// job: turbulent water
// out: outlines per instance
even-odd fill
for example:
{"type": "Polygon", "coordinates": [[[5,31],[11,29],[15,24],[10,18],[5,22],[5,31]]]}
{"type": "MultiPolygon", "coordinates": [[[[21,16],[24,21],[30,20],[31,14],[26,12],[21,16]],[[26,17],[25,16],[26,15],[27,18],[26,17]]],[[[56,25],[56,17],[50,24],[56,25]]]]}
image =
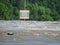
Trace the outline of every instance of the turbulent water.
{"type": "Polygon", "coordinates": [[[0,30],[51,30],[60,31],[60,22],[54,21],[56,22],[49,22],[51,21],[46,22],[38,21],[19,21],[15,20],[17,21],[0,21],[0,30]]]}
{"type": "MultiPolygon", "coordinates": [[[[17,32],[13,31],[11,31],[15,34],[13,35],[7,35],[7,34],[3,36],[0,35],[0,39],[1,37],[0,41],[0,45],[60,45],[60,36],[59,38],[55,36],[54,38],[54,35],[52,36],[53,35],[49,35],[53,37],[50,37],[52,38],[47,37],[47,33],[46,35],[43,33],[46,33],[46,31],[36,31],[38,32],[34,31],[15,31],[17,32]],[[1,40],[2,39],[4,40],[1,40]]],[[[60,32],[52,32],[55,33],[59,33],[60,35],[60,32]]],[[[11,32],[10,30],[9,32],[11,32]]],[[[49,30],[49,32],[50,32],[50,31],[49,30]]],[[[5,33],[6,33],[6,32],[5,31],[5,33]]],[[[3,35],[3,34],[2,33],[2,35],[3,35]]]]}
{"type": "Polygon", "coordinates": [[[60,22],[47,22],[33,21],[0,21],[0,45],[60,45],[60,22]],[[11,32],[10,31],[14,33],[14,35],[7,35],[7,32],[11,32]],[[27,31],[26,32],[26,30],[27,30],[27,31]],[[34,31],[31,31],[32,30],[34,31]],[[38,32],[38,30],[39,30],[39,31],[38,32]],[[42,30],[44,31],[41,31],[42,30]],[[47,31],[46,32],[46,30],[47,30],[47,31]],[[50,31],[49,32],[49,30],[50,30],[50,31]],[[22,31],[22,32],[21,33],[21,31],[22,31]]]}

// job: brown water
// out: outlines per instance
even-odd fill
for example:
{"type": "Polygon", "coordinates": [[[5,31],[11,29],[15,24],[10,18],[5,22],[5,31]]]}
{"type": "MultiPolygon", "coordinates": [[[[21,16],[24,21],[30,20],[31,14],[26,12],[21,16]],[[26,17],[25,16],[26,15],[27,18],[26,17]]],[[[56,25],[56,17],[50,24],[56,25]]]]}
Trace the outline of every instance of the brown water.
{"type": "MultiPolygon", "coordinates": [[[[7,35],[5,34],[7,33],[5,32],[1,34],[0,32],[0,45],[60,45],[60,36],[58,37],[50,35],[50,39],[48,34],[48,37],[47,34],[48,31],[16,31],[12,31],[13,32],[14,32],[14,35],[7,35]]],[[[58,33],[60,34],[60,32],[57,32],[49,31],[49,33],[55,33],[53,34],[58,33]]],[[[11,31],[7,31],[8,32],[10,32],[12,32],[11,31]]]]}

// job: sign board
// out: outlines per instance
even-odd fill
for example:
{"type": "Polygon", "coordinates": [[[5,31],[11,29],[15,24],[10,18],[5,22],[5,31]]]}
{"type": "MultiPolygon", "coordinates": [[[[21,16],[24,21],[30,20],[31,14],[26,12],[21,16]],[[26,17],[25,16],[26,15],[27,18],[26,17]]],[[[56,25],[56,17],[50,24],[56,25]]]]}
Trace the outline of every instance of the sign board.
{"type": "Polygon", "coordinates": [[[29,19],[29,10],[20,10],[20,19],[29,19]]]}

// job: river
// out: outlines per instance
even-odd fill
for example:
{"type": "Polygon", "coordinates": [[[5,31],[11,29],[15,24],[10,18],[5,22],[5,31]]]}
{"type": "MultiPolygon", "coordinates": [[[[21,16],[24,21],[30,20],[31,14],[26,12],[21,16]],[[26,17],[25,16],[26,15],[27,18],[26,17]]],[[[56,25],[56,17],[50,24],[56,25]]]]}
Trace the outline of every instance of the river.
{"type": "MultiPolygon", "coordinates": [[[[47,31],[39,31],[41,32],[37,31],[38,32],[34,31],[36,32],[32,31],[26,31],[28,32],[24,31],[19,31],[21,32],[18,31],[14,32],[16,31],[11,31],[15,34],[13,35],[9,35],[1,36],[0,34],[0,38],[4,40],[0,40],[0,45],[60,45],[60,37],[58,38],[54,37],[50,38],[46,36],[45,37],[43,33],[47,31]]],[[[53,32],[56,33],[60,33],[58,32],[53,32]]],[[[11,32],[10,30],[9,32],[11,32]]],[[[50,32],[50,31],[49,30],[49,32],[50,32]]]]}

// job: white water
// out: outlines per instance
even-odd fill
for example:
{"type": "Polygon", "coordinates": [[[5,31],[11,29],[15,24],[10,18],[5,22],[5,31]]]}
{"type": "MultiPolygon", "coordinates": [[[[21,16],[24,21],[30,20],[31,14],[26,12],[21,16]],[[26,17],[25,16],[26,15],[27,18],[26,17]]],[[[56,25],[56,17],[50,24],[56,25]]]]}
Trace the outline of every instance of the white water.
{"type": "Polygon", "coordinates": [[[49,30],[60,31],[60,22],[55,21],[53,22],[47,21],[49,22],[44,21],[46,22],[38,21],[19,21],[15,20],[17,21],[0,21],[0,30],[49,30]]]}
{"type": "MultiPolygon", "coordinates": [[[[12,31],[16,30],[14,31],[18,30],[16,31],[20,30],[49,30],[60,31],[60,22],[54,21],[56,22],[49,22],[51,21],[46,22],[38,21],[19,21],[15,20],[17,21],[0,21],[0,30],[14,30],[12,31]]],[[[40,36],[38,35],[40,34],[34,34],[37,38],[34,39],[32,35],[24,36],[17,35],[19,36],[15,35],[6,37],[6,39],[2,40],[5,42],[0,42],[0,45],[60,45],[60,39],[54,39],[50,38],[52,39],[40,36]]],[[[49,33],[44,33],[47,35],[49,33]]],[[[57,36],[54,34],[53,34],[53,35],[57,36]]],[[[28,32],[29,32],[30,31],[28,31],[28,32]]],[[[58,34],[57,33],[57,35],[58,35],[58,34]]],[[[4,38],[5,38],[5,37],[4,36],[4,38]]]]}

